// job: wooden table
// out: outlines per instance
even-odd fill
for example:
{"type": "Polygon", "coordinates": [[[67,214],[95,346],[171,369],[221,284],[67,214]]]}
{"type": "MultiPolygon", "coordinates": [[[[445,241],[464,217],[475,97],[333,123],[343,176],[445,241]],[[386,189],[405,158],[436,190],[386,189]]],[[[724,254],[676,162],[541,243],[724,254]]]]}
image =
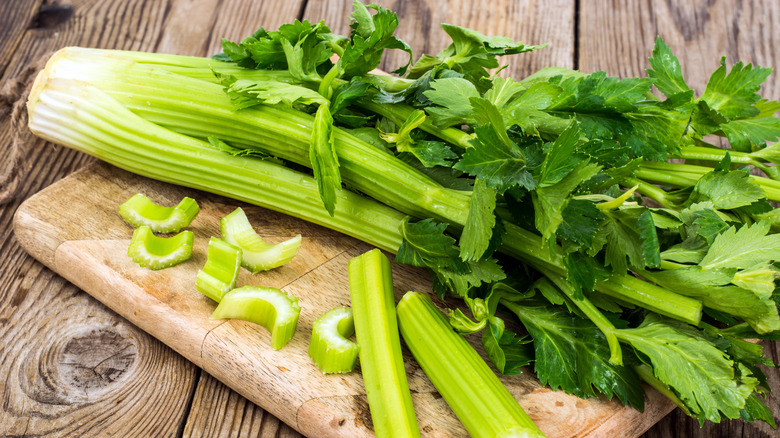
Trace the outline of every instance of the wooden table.
{"type": "MultiPolygon", "coordinates": [[[[326,21],[335,32],[346,33],[352,1],[280,0],[5,0],[0,3],[0,255],[0,383],[0,436],[62,435],[95,436],[300,436],[297,432],[242,397],[28,256],[16,242],[10,222],[18,206],[33,194],[94,160],[90,157],[34,139],[25,129],[22,107],[24,89],[50,52],[67,45],[139,50],[205,56],[219,51],[221,37],[237,40],[262,26],[270,30],[295,18],[326,21]],[[116,379],[127,372],[132,378],[116,379]]],[[[656,35],[661,34],[680,60],[689,83],[701,92],[710,72],[716,68],[721,54],[731,63],[740,60],[766,66],[780,66],[780,35],[772,24],[780,22],[780,3],[773,1],[718,0],[682,2],[663,1],[527,0],[496,0],[489,2],[428,0],[381,2],[401,16],[397,34],[412,46],[416,54],[438,52],[448,43],[437,23],[446,22],[476,29],[490,35],[507,35],[530,44],[549,43],[547,49],[515,58],[509,69],[511,76],[523,76],[545,66],[556,65],[623,76],[642,74],[656,35]]],[[[767,425],[731,421],[703,427],[677,410],[647,432],[644,437],[763,437],[775,434],[767,425]]],[[[780,75],[772,74],[762,94],[767,98],[780,99],[780,75]]],[[[763,342],[769,357],[780,363],[779,343],[763,342]]],[[[780,417],[780,398],[774,393],[768,401],[776,417],[780,417]]],[[[780,372],[768,371],[771,387],[780,389],[780,372]]],[[[394,53],[383,67],[392,69],[401,59],[394,53]]]]}

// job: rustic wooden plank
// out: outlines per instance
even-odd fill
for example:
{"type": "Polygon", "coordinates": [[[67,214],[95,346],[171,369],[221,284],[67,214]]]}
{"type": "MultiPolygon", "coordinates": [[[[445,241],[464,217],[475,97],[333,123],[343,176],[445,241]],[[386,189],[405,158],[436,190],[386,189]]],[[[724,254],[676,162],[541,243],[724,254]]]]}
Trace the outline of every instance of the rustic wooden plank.
{"type": "Polygon", "coordinates": [[[3,285],[3,299],[0,304],[0,349],[2,356],[0,371],[4,384],[0,389],[0,433],[4,436],[99,436],[140,434],[150,436],[170,435],[178,429],[187,406],[188,395],[195,382],[195,367],[155,339],[111,312],[75,287],[26,257],[14,276],[3,276],[15,280],[3,285]]]}
{"type": "Polygon", "coordinates": [[[233,0],[216,2],[212,0],[185,0],[174,2],[167,11],[163,31],[163,36],[155,49],[158,53],[173,53],[182,55],[209,56],[221,51],[222,38],[238,41],[251,34],[261,26],[270,29],[276,29],[280,25],[291,21],[296,18],[301,6],[301,1],[287,1],[271,0],[255,1],[233,0]]]}
{"type": "MultiPolygon", "coordinates": [[[[609,2],[594,0],[583,0],[580,12],[579,69],[588,72],[603,70],[609,74],[624,77],[643,73],[657,36],[661,36],[680,60],[684,78],[700,95],[710,75],[718,67],[721,56],[725,56],[729,64],[741,61],[777,68],[780,64],[780,54],[777,50],[780,38],[774,25],[780,20],[780,3],[770,0],[746,2],[737,0],[670,2],[661,0],[637,2],[626,0],[613,0],[609,2]]],[[[769,79],[762,93],[768,97],[780,98],[780,80],[776,72],[769,79]]]]}
{"type": "MultiPolygon", "coordinates": [[[[9,0],[0,3],[0,77],[3,77],[3,72],[10,61],[12,55],[16,49],[24,33],[25,29],[33,23],[34,18],[41,7],[42,0],[9,0]]],[[[40,20],[37,24],[41,26],[40,20]]]]}
{"type": "MultiPolygon", "coordinates": [[[[510,64],[507,73],[514,77],[522,77],[543,67],[553,65],[567,67],[573,67],[575,2],[571,0],[546,0],[542,1],[522,0],[499,0],[486,3],[467,0],[439,1],[430,1],[386,3],[382,6],[394,10],[399,16],[399,27],[395,34],[412,47],[415,60],[424,53],[434,55],[448,46],[451,40],[440,27],[440,23],[448,23],[474,29],[490,36],[507,36],[530,45],[548,43],[548,47],[540,51],[509,58],[502,62],[510,64]]],[[[348,35],[352,4],[351,0],[308,1],[303,17],[311,21],[325,20],[333,32],[348,35]]],[[[407,61],[409,56],[400,51],[390,51],[380,67],[386,71],[392,71],[407,61]]]]}
{"type": "MultiPolygon", "coordinates": [[[[768,67],[780,67],[780,34],[774,31],[774,23],[780,22],[780,4],[775,1],[696,1],[686,2],[614,0],[610,2],[583,0],[579,12],[579,68],[585,72],[602,71],[621,77],[643,75],[657,35],[661,36],[680,60],[683,73],[689,85],[701,94],[712,71],[718,67],[721,56],[725,56],[729,65],[740,60],[768,67]]],[[[676,410],[645,434],[643,438],[692,437],[764,437],[775,436],[776,432],[764,423],[751,424],[738,420],[706,425],[700,428],[698,422],[676,410]]],[[[769,385],[776,391],[766,400],[775,418],[780,418],[780,370],[767,370],[769,385]]],[[[763,96],[775,100],[780,99],[780,76],[776,73],[770,76],[762,91],[763,96]]],[[[768,357],[775,362],[780,361],[777,342],[762,342],[768,357]]]]}
{"type": "Polygon", "coordinates": [[[215,437],[237,437],[248,438],[261,437],[298,438],[302,435],[242,396],[228,388],[217,379],[205,372],[201,372],[193,402],[183,434],[184,437],[204,436],[215,437]]]}

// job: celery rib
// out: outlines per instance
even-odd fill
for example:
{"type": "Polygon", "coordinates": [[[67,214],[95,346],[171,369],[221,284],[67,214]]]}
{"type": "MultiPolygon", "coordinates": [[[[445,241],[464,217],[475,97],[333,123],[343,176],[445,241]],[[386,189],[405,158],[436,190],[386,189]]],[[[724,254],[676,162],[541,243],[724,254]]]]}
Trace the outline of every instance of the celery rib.
{"type": "Polygon", "coordinates": [[[353,371],[358,357],[359,345],[347,339],[354,334],[354,319],[352,310],[348,307],[338,307],[330,310],[315,320],[312,330],[312,335],[308,352],[317,367],[325,374],[336,373],[347,373],[353,371]]]}
{"type": "Polygon", "coordinates": [[[271,209],[337,230],[389,251],[396,251],[402,242],[399,227],[406,215],[379,203],[346,190],[339,191],[335,214],[332,218],[322,206],[316,184],[312,177],[269,161],[231,156],[217,150],[205,142],[164,129],[135,115],[109,96],[97,89],[75,80],[47,80],[44,73],[36,83],[28,105],[30,116],[30,130],[44,139],[82,151],[109,163],[141,175],[226,196],[271,209]]]}
{"type": "Polygon", "coordinates": [[[264,327],[271,332],[271,346],[274,350],[278,350],[285,346],[294,336],[301,308],[298,303],[298,298],[273,287],[244,286],[232,290],[226,293],[210,317],[214,319],[238,319],[255,323],[264,327]]]}
{"type": "Polygon", "coordinates": [[[279,244],[270,244],[264,241],[255,231],[251,225],[243,209],[239,207],[219,221],[222,238],[227,242],[242,249],[241,265],[251,272],[256,273],[276,268],[289,262],[294,258],[301,244],[302,238],[300,234],[279,244]]]}
{"type": "Polygon", "coordinates": [[[377,248],[350,260],[348,269],[350,292],[357,343],[360,347],[360,363],[375,432],[378,437],[416,437],[420,436],[404,366],[397,321],[390,262],[377,248]]]}
{"type": "Polygon", "coordinates": [[[150,227],[153,232],[162,233],[175,233],[188,226],[197,215],[199,211],[198,203],[193,199],[185,196],[176,206],[168,207],[156,204],[144,195],[140,193],[134,195],[119,206],[119,213],[126,221],[136,227],[146,225],[150,227]]]}
{"type": "Polygon", "coordinates": [[[149,226],[144,225],[135,229],[133,233],[127,254],[131,259],[142,267],[147,267],[153,270],[157,270],[173,266],[187,260],[191,257],[194,238],[194,234],[190,231],[183,231],[173,237],[167,238],[155,236],[149,226]]]}
{"type": "MultiPolygon", "coordinates": [[[[356,195],[346,190],[340,190],[335,214],[330,218],[323,207],[313,178],[269,162],[230,156],[216,150],[206,143],[168,130],[143,119],[103,92],[68,76],[68,68],[57,69],[61,78],[50,77],[60,61],[67,60],[68,52],[60,52],[53,57],[36,82],[28,104],[31,131],[46,139],[78,149],[133,172],[161,180],[196,188],[269,208],[344,232],[388,251],[396,252],[401,242],[399,227],[405,215],[382,204],[356,195]]],[[[435,183],[425,182],[424,189],[411,185],[397,173],[404,167],[393,167],[397,161],[385,156],[375,160],[357,153],[354,161],[355,167],[351,175],[343,144],[338,143],[343,179],[368,194],[384,200],[416,217],[434,217],[456,225],[463,225],[468,213],[469,197],[460,192],[446,189],[435,183]],[[389,181],[366,179],[362,185],[351,177],[363,171],[365,162],[382,162],[382,167],[366,173],[385,174],[389,181]]],[[[538,258],[543,246],[535,240],[530,246],[520,233],[528,237],[534,234],[507,223],[507,236],[500,250],[530,264],[542,262],[549,265],[558,272],[565,273],[563,261],[538,258]]],[[[672,305],[660,306],[664,315],[688,321],[695,317],[695,302],[679,310],[672,305]]],[[[197,86],[190,90],[191,98],[185,102],[196,102],[200,92],[213,84],[196,79],[197,86]]],[[[108,75],[105,88],[121,89],[130,85],[108,75]]],[[[174,88],[176,75],[170,74],[164,86],[174,88]]],[[[365,145],[367,152],[385,154],[372,146],[365,145]]],[[[106,75],[99,68],[90,75],[106,75]]],[[[263,107],[263,111],[282,111],[278,109],[263,107]]],[[[299,125],[299,132],[311,128],[299,125]]]]}
{"type": "MultiPolygon", "coordinates": [[[[234,106],[218,84],[174,74],[145,65],[94,58],[87,60],[78,48],[68,48],[59,53],[56,61],[59,67],[53,71],[52,78],[82,79],[106,92],[127,108],[152,122],[187,135],[203,138],[214,136],[237,145],[260,149],[274,156],[310,167],[309,148],[313,117],[303,113],[264,105],[236,111],[234,106]],[[86,75],[79,64],[88,62],[90,67],[86,75]]],[[[402,161],[340,129],[335,129],[334,133],[342,179],[370,196],[382,198],[387,205],[419,217],[428,215],[461,224],[465,223],[470,193],[443,188],[437,183],[402,161]]]]}
{"type": "Polygon", "coordinates": [[[239,271],[241,266],[242,254],[242,249],[218,238],[212,237],[209,243],[207,253],[207,260],[203,268],[199,270],[196,276],[196,289],[204,295],[219,303],[224,295],[229,291],[235,287],[239,271]]]}
{"type": "Polygon", "coordinates": [[[397,311],[400,330],[406,344],[428,377],[470,434],[474,437],[516,436],[521,437],[544,437],[542,433],[472,346],[452,329],[444,315],[435,307],[427,295],[416,292],[407,292],[398,304],[397,311]]]}

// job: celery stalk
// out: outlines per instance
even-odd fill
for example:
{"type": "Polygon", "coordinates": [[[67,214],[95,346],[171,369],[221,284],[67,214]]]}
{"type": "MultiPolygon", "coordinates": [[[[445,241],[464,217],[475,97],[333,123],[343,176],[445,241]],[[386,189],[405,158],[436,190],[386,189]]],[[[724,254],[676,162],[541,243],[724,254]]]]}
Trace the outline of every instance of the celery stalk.
{"type": "Polygon", "coordinates": [[[229,291],[235,287],[239,271],[241,266],[242,254],[241,248],[235,246],[218,238],[212,237],[210,240],[207,252],[207,260],[202,270],[199,270],[196,276],[196,289],[204,295],[219,303],[224,295],[229,291]]]}
{"type": "Polygon", "coordinates": [[[285,213],[359,238],[380,248],[396,251],[402,240],[399,227],[406,215],[386,206],[346,190],[339,191],[335,214],[332,218],[323,208],[315,181],[311,176],[284,167],[269,161],[232,156],[216,149],[206,142],[172,132],[138,117],[102,91],[78,80],[48,79],[45,69],[35,83],[28,102],[29,124],[31,131],[44,139],[82,151],[109,163],[141,175],[226,196],[285,213]]]}
{"type": "Polygon", "coordinates": [[[428,377],[470,434],[474,437],[544,437],[542,433],[473,347],[452,329],[447,319],[434,305],[427,295],[417,292],[407,292],[398,304],[397,311],[400,330],[406,344],[428,377]]]}
{"type": "MultiPolygon", "coordinates": [[[[344,232],[386,250],[396,252],[401,242],[399,227],[404,215],[382,205],[341,189],[333,218],[325,213],[313,178],[268,162],[231,156],[215,150],[201,141],[169,131],[130,112],[128,108],[164,126],[179,124],[182,131],[202,129],[201,136],[213,135],[262,142],[286,159],[296,156],[307,157],[312,118],[300,112],[265,106],[235,111],[219,85],[153,68],[121,58],[101,60],[99,52],[68,48],[55,54],[37,80],[28,103],[31,130],[45,139],[84,151],[103,160],[139,174],[220,194],[266,207],[344,232]],[[80,76],[102,87],[102,91],[81,81],[80,76]]],[[[461,228],[468,215],[470,193],[447,189],[386,153],[336,128],[336,142],[344,181],[391,206],[416,217],[433,217],[461,228]]],[[[536,235],[507,222],[507,235],[501,250],[529,263],[539,262],[539,252],[547,252],[536,235]]],[[[659,294],[653,306],[665,315],[687,321],[693,320],[698,312],[695,300],[688,300],[682,308],[677,306],[683,297],[657,287],[648,294],[659,294]]],[[[630,288],[603,287],[599,283],[596,288],[605,293],[630,294],[630,288]]],[[[559,256],[555,261],[548,261],[557,272],[566,273],[559,256]]],[[[645,307],[642,303],[629,297],[626,301],[645,307]]],[[[299,164],[310,165],[305,158],[299,164]]]]}
{"type": "Polygon", "coordinates": [[[420,436],[403,361],[393,291],[392,275],[389,260],[377,248],[350,260],[349,265],[349,282],[356,337],[360,350],[361,370],[363,377],[375,432],[378,437],[399,437],[420,436]]]}
{"type": "Polygon", "coordinates": [[[227,242],[242,249],[241,265],[253,273],[269,270],[284,265],[293,259],[300,247],[302,238],[300,234],[279,244],[270,244],[264,241],[253,229],[244,211],[239,207],[219,221],[222,238],[227,242]]]}
{"type": "Polygon", "coordinates": [[[119,206],[119,213],[127,222],[137,227],[144,225],[149,226],[153,232],[162,233],[175,233],[188,226],[197,215],[199,211],[198,203],[193,199],[185,196],[176,206],[168,207],[156,204],[144,195],[139,193],[133,196],[129,199],[119,206]]]}
{"type": "MultiPolygon", "coordinates": [[[[93,49],[65,48],[52,57],[50,79],[63,78],[84,80],[106,92],[124,106],[145,119],[183,134],[201,138],[212,136],[236,146],[260,149],[276,157],[310,167],[309,148],[314,117],[302,112],[266,105],[243,109],[239,112],[224,92],[221,85],[172,73],[153,66],[130,62],[126,59],[100,56],[93,49]]],[[[368,195],[382,200],[386,204],[418,217],[431,217],[463,224],[467,217],[470,193],[445,188],[404,162],[340,129],[333,129],[342,179],[368,195]]]]}
{"type": "Polygon", "coordinates": [[[345,373],[350,372],[354,369],[358,356],[359,349],[358,345],[347,338],[354,334],[354,320],[352,310],[348,307],[338,307],[330,310],[315,320],[312,329],[312,335],[308,352],[317,367],[324,373],[345,373]]]}
{"type": "Polygon", "coordinates": [[[211,319],[240,319],[261,325],[271,331],[271,346],[274,350],[278,350],[285,346],[294,336],[301,308],[298,304],[298,299],[278,289],[270,287],[244,286],[227,292],[211,315],[211,319]]]}
{"type": "Polygon", "coordinates": [[[142,267],[147,267],[153,270],[157,270],[176,265],[190,258],[191,258],[194,235],[191,231],[183,231],[172,237],[168,238],[155,236],[149,226],[144,225],[134,230],[128,249],[128,256],[142,267]]]}

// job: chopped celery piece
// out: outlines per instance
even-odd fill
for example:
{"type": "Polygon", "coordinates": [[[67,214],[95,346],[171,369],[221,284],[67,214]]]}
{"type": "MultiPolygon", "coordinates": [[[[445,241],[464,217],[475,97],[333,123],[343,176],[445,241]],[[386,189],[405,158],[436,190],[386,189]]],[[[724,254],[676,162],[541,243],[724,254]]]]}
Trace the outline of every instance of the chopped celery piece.
{"type": "Polygon", "coordinates": [[[308,353],[322,373],[344,373],[351,372],[354,368],[357,360],[359,349],[358,345],[348,339],[354,332],[354,322],[352,310],[348,307],[338,307],[330,310],[314,321],[311,340],[308,353]]]}
{"type": "Polygon", "coordinates": [[[388,259],[380,250],[374,249],[350,260],[348,269],[350,291],[357,342],[360,347],[361,369],[375,432],[378,437],[397,437],[420,436],[404,366],[396,316],[391,267],[388,259]]]}
{"type": "Polygon", "coordinates": [[[271,346],[274,350],[278,350],[285,346],[292,338],[295,332],[301,308],[298,304],[298,299],[278,289],[270,287],[244,286],[230,290],[225,294],[217,307],[211,315],[211,319],[238,319],[255,323],[264,327],[271,332],[271,346]]]}
{"type": "Polygon", "coordinates": [[[147,267],[153,270],[157,270],[176,265],[190,258],[191,257],[194,238],[194,234],[190,231],[183,231],[172,237],[168,238],[155,236],[149,226],[139,226],[134,232],[128,250],[128,256],[142,267],[147,267]]]}
{"type": "Polygon", "coordinates": [[[219,303],[224,295],[229,291],[235,287],[236,282],[241,265],[242,251],[241,249],[222,240],[211,236],[208,248],[207,260],[202,270],[199,270],[196,277],[196,287],[199,292],[215,301],[219,303]]]}
{"type": "Polygon", "coordinates": [[[193,199],[185,196],[176,206],[168,207],[157,204],[153,202],[145,195],[138,193],[130,198],[119,206],[119,213],[126,221],[136,227],[144,225],[149,226],[153,232],[160,233],[175,233],[188,226],[197,215],[199,211],[198,203],[193,199]]]}
{"type": "Polygon", "coordinates": [[[243,250],[241,265],[253,273],[269,270],[286,264],[296,255],[301,243],[301,234],[278,244],[271,244],[266,242],[255,232],[242,208],[239,207],[220,220],[221,237],[227,242],[243,250]]]}
{"type": "Polygon", "coordinates": [[[397,312],[400,330],[406,344],[423,370],[470,434],[474,437],[544,437],[542,433],[477,352],[464,338],[453,330],[447,319],[434,305],[429,296],[418,292],[407,292],[399,302],[397,312]]]}

